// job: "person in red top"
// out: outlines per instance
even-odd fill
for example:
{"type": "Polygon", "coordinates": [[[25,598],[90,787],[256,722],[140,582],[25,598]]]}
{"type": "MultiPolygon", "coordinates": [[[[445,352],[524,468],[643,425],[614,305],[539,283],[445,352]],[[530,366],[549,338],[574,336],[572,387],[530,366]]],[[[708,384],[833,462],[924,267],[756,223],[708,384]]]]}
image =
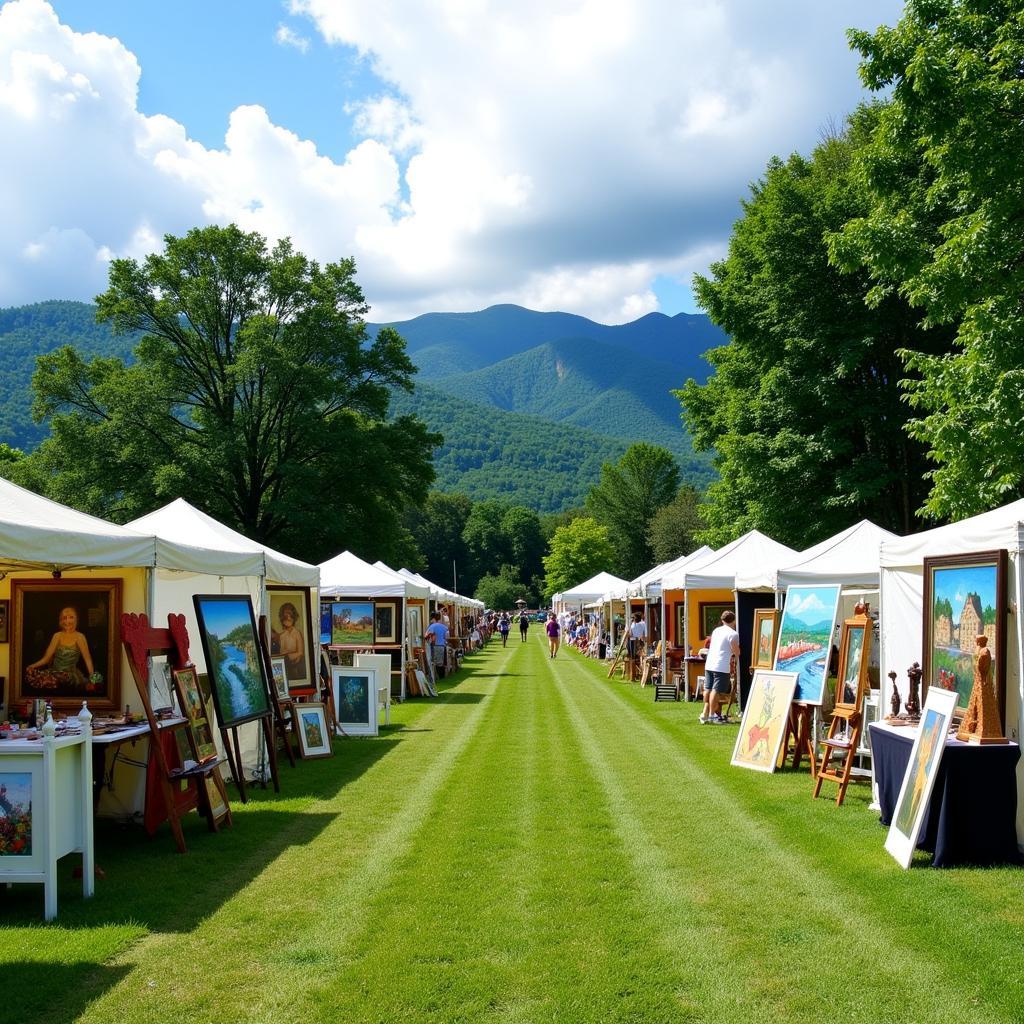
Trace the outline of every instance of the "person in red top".
{"type": "Polygon", "coordinates": [[[549,657],[553,659],[556,657],[559,645],[560,628],[554,612],[549,612],[546,627],[546,631],[549,642],[549,657]]]}

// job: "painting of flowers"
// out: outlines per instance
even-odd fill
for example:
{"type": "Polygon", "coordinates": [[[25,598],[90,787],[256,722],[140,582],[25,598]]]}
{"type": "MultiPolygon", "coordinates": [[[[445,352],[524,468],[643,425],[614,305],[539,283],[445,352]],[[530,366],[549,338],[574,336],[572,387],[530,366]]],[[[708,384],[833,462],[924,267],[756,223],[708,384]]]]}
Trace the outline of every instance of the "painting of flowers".
{"type": "Polygon", "coordinates": [[[0,856],[30,856],[32,852],[32,774],[27,772],[0,772],[0,856]]]}

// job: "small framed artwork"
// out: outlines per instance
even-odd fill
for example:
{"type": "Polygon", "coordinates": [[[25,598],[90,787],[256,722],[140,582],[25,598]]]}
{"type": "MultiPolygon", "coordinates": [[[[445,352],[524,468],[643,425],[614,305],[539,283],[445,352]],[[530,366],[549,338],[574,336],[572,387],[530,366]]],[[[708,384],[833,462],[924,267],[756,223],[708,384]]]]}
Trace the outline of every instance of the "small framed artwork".
{"type": "Polygon", "coordinates": [[[120,710],[120,680],[121,658],[119,627],[121,611],[122,580],[116,579],[65,580],[61,579],[14,579],[11,583],[11,702],[40,698],[52,703],[55,710],[78,710],[84,698],[95,713],[120,710]]]}
{"type": "Polygon", "coordinates": [[[276,694],[279,700],[285,700],[289,699],[289,681],[287,677],[286,659],[282,656],[275,656],[270,659],[272,679],[276,694]]]}
{"type": "Polygon", "coordinates": [[[0,788],[4,801],[4,814],[0,818],[0,859],[27,859],[33,857],[33,770],[0,771],[0,788]]]}
{"type": "Polygon", "coordinates": [[[194,743],[195,760],[200,763],[216,758],[217,753],[212,730],[196,672],[193,666],[171,672],[175,689],[182,714],[186,718],[194,743]]]}
{"type": "Polygon", "coordinates": [[[819,705],[823,703],[841,590],[840,585],[822,586],[801,586],[787,587],[785,604],[779,629],[774,662],[774,670],[797,673],[798,681],[794,700],[819,705]]]}
{"type": "Polygon", "coordinates": [[[332,666],[332,685],[338,725],[346,735],[355,736],[378,735],[377,707],[377,672],[375,668],[360,668],[341,666],[332,666]]]}
{"type": "MultiPolygon", "coordinates": [[[[292,688],[308,688],[315,685],[313,671],[316,664],[314,650],[310,592],[308,588],[289,588],[277,586],[268,586],[271,655],[284,657],[288,686],[292,688]]],[[[282,696],[287,699],[287,692],[282,696]]]]}
{"type": "Polygon", "coordinates": [[[674,638],[675,646],[679,647],[683,647],[685,643],[686,630],[685,625],[686,606],[685,601],[675,602],[674,609],[674,623],[675,629],[674,638]]]}
{"type": "Polygon", "coordinates": [[[797,681],[797,673],[757,670],[754,674],[750,694],[743,710],[742,722],[731,759],[733,765],[770,773],[775,770],[789,712],[797,681]]]}
{"type": "Polygon", "coordinates": [[[8,599],[0,599],[0,643],[9,643],[9,613],[10,603],[8,599]]]}
{"type": "Polygon", "coordinates": [[[922,663],[925,694],[931,686],[957,692],[956,714],[959,718],[966,712],[973,684],[973,669],[977,635],[986,635],[992,656],[993,680],[1002,723],[1006,722],[1006,688],[1007,552],[1002,549],[951,556],[929,557],[923,560],[923,616],[922,663]]]}
{"type": "Polygon", "coordinates": [[[249,595],[194,595],[193,600],[208,671],[215,708],[220,728],[228,729],[270,714],[270,697],[264,673],[253,608],[249,595]]]}
{"type": "Polygon", "coordinates": [[[331,645],[341,645],[372,646],[374,642],[374,606],[372,602],[342,602],[334,601],[331,605],[331,645]]]}
{"type": "Polygon", "coordinates": [[[772,669],[781,613],[778,609],[762,609],[754,610],[753,635],[751,649],[753,653],[751,670],[761,669],[768,670],[772,669]]]}
{"type": "Polygon", "coordinates": [[[699,619],[701,631],[700,641],[701,645],[721,623],[721,615],[728,610],[734,610],[734,604],[730,602],[701,602],[699,606],[699,619]]]}
{"type": "Polygon", "coordinates": [[[885,844],[886,849],[905,869],[910,866],[927,810],[957,703],[957,692],[933,687],[927,693],[919,731],[914,743],[885,844]]]}
{"type": "Polygon", "coordinates": [[[377,600],[374,604],[374,627],[375,643],[381,644],[386,643],[396,643],[398,638],[398,602],[377,600]]]}
{"type": "Polygon", "coordinates": [[[303,759],[330,757],[333,753],[327,721],[325,705],[321,703],[297,703],[294,710],[294,720],[296,733],[298,737],[300,753],[303,759]]]}
{"type": "Polygon", "coordinates": [[[840,641],[836,695],[836,707],[859,710],[868,688],[868,667],[872,627],[871,620],[864,616],[858,616],[844,621],[840,641]]]}

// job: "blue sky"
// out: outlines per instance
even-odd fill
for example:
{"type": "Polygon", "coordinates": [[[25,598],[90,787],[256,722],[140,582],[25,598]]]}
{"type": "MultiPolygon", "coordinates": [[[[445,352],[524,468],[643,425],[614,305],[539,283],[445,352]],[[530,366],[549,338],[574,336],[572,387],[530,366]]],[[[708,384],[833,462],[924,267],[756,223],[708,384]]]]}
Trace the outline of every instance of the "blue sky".
{"type": "Polygon", "coordinates": [[[985,607],[996,607],[996,594],[995,589],[996,571],[994,566],[982,567],[935,569],[933,579],[934,599],[948,599],[953,609],[954,621],[958,621],[967,595],[972,592],[980,595],[983,611],[985,607]]]}
{"type": "Polygon", "coordinates": [[[354,256],[373,320],[399,320],[425,312],[474,310],[499,302],[579,313],[609,324],[655,312],[693,311],[690,281],[723,254],[743,197],[773,155],[810,150],[829,119],[840,119],[864,97],[844,30],[895,23],[903,6],[896,0],[788,0],[778,5],[749,0],[521,0],[178,0],[0,0],[0,131],[7,145],[0,180],[9,215],[0,239],[0,307],[51,298],[89,299],[104,287],[111,257],[140,257],[160,247],[161,237],[199,224],[234,222],[272,238],[286,236],[321,262],[354,256]]]}
{"type": "Polygon", "coordinates": [[[251,623],[247,599],[241,598],[234,601],[211,601],[203,603],[203,612],[204,624],[207,632],[216,636],[221,640],[240,625],[251,623]]]}

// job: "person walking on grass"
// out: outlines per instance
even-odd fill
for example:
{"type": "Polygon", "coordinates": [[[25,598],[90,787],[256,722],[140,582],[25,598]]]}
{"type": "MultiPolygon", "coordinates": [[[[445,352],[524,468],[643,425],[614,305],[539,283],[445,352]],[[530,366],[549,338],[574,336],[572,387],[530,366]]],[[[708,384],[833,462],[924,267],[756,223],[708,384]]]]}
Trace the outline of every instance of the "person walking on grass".
{"type": "Polygon", "coordinates": [[[730,693],[731,683],[730,677],[733,661],[739,657],[739,643],[738,634],[735,628],[735,613],[731,610],[725,610],[721,616],[721,623],[711,634],[705,666],[704,706],[699,719],[700,723],[723,724],[729,720],[718,713],[722,695],[730,693]]]}
{"type": "Polygon", "coordinates": [[[521,642],[526,642],[529,623],[529,617],[524,608],[520,613],[518,618],[520,634],[521,634],[521,642]]]}
{"type": "Polygon", "coordinates": [[[499,631],[501,636],[503,648],[507,646],[507,641],[511,626],[510,618],[507,612],[503,612],[500,620],[499,621],[499,631]]]}
{"type": "Polygon", "coordinates": [[[560,627],[554,613],[549,611],[547,623],[545,628],[549,644],[549,658],[554,659],[557,655],[559,645],[560,627]]]}

